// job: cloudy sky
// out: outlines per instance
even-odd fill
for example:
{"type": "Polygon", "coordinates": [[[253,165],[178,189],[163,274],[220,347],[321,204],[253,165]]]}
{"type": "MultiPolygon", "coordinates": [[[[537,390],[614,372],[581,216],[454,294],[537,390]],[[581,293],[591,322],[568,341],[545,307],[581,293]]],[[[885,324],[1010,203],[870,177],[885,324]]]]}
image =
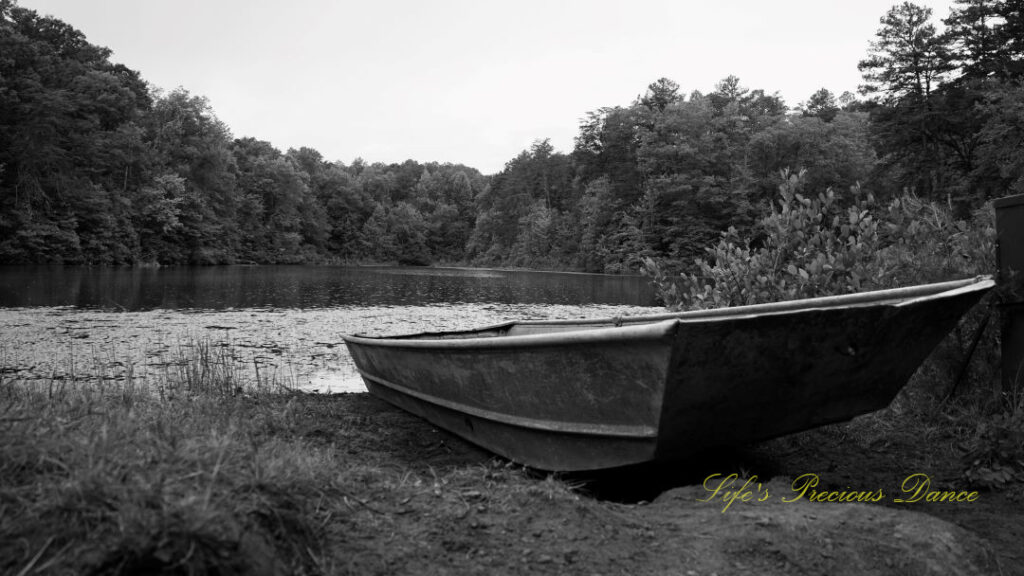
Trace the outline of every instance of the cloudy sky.
{"type": "MultiPolygon", "coordinates": [[[[349,163],[359,156],[370,162],[432,161],[462,163],[492,174],[536,139],[549,138],[557,150],[570,152],[580,119],[589,111],[606,106],[627,105],[659,76],[676,80],[684,92],[712,90],[717,82],[732,73],[744,86],[778,93],[793,107],[824,86],[837,94],[856,90],[860,77],[857,67],[892,0],[521,0],[498,2],[483,0],[288,0],[19,0],[18,5],[60,18],[85,33],[90,42],[113,49],[113,59],[139,71],[154,86],[168,90],[179,87],[208,98],[217,116],[229,125],[234,135],[265,139],[282,150],[309,145],[329,159],[349,163]]],[[[936,22],[947,15],[953,0],[917,0],[933,9],[936,22]]]]}

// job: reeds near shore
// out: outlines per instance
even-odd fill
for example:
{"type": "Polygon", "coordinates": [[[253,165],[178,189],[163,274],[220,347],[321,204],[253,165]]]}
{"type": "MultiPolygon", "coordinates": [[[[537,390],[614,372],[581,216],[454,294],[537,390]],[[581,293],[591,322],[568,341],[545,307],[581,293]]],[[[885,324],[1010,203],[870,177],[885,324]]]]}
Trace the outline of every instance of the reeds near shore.
{"type": "Polygon", "coordinates": [[[486,499],[499,505],[520,493],[540,490],[575,499],[566,486],[535,481],[508,468],[471,467],[430,474],[386,464],[380,454],[387,432],[369,427],[366,416],[350,413],[330,397],[296,393],[271,380],[240,381],[223,355],[231,352],[201,341],[189,347],[179,363],[162,375],[137,380],[128,368],[123,378],[98,385],[67,380],[25,383],[0,374],[0,574],[284,574],[359,573],[361,550],[356,541],[380,538],[391,515],[449,504],[450,510],[462,510],[465,492],[496,486],[486,499]]]}
{"type": "Polygon", "coordinates": [[[47,382],[20,383],[9,379],[0,384],[0,543],[0,572],[19,574],[66,571],[123,574],[166,571],[184,573],[214,571],[224,574],[264,572],[279,563],[298,568],[315,566],[313,531],[307,524],[317,518],[317,510],[303,510],[302,487],[328,469],[329,452],[304,448],[272,433],[292,416],[287,399],[266,382],[241,383],[214,344],[198,341],[183,362],[174,363],[162,377],[139,381],[128,367],[117,382],[81,383],[69,378],[47,382]],[[287,543],[288,557],[267,555],[275,538],[287,543]]]}

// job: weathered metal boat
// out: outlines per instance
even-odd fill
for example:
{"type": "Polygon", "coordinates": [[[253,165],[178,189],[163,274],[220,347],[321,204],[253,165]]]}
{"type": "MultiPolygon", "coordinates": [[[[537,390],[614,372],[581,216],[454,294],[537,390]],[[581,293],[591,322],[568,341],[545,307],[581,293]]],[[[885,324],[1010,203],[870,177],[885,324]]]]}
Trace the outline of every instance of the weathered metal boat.
{"type": "Polygon", "coordinates": [[[933,349],[994,283],[988,277],[913,287],[768,304],[646,316],[585,320],[512,322],[469,331],[413,334],[395,337],[344,336],[369,392],[495,453],[528,466],[551,471],[590,470],[681,458],[714,446],[746,444],[849,419],[887,406],[933,349]]]}

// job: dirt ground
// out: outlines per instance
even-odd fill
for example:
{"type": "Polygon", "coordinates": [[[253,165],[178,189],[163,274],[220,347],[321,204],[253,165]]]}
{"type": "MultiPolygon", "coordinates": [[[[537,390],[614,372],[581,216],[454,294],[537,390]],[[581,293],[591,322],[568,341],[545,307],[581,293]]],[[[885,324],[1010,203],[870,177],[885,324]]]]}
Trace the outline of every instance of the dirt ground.
{"type": "Polygon", "coordinates": [[[742,450],[657,468],[636,468],[600,474],[551,476],[517,467],[366,394],[345,394],[329,397],[341,417],[358,419],[364,432],[344,440],[323,429],[309,430],[306,437],[344,445],[353,458],[372,458],[374,466],[395,467],[421,477],[443,478],[463,469],[515,470],[530,477],[535,487],[516,497],[498,502],[471,485],[459,488],[435,484],[436,497],[424,503],[415,498],[400,509],[376,510],[371,521],[352,523],[344,537],[354,573],[507,574],[852,574],[1024,574],[1024,507],[1017,494],[981,492],[974,502],[897,503],[901,484],[911,474],[927,474],[933,490],[966,490],[955,448],[940,432],[925,440],[895,431],[881,436],[860,434],[857,422],[824,428],[742,450]],[[813,473],[821,480],[816,490],[884,492],[878,503],[811,503],[806,497],[793,502],[792,479],[813,473]],[[756,477],[750,502],[735,501],[726,509],[724,499],[710,497],[719,477],[706,482],[709,475],[737,473],[740,480],[756,477]]]}

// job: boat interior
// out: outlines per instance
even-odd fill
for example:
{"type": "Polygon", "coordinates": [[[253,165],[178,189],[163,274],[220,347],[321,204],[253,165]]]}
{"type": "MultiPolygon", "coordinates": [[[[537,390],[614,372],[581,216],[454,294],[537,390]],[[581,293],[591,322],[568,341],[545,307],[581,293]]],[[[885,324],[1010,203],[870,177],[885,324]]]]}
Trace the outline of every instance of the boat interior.
{"type": "Polygon", "coordinates": [[[757,315],[791,313],[809,310],[897,305],[906,303],[916,299],[934,297],[950,292],[992,285],[992,280],[987,277],[975,278],[910,287],[771,303],[712,309],[665,313],[631,317],[627,316],[610,318],[543,320],[510,322],[471,330],[447,332],[428,332],[392,337],[388,338],[408,340],[450,340],[548,334],[643,324],[674,319],[685,321],[710,321],[757,315]]]}

